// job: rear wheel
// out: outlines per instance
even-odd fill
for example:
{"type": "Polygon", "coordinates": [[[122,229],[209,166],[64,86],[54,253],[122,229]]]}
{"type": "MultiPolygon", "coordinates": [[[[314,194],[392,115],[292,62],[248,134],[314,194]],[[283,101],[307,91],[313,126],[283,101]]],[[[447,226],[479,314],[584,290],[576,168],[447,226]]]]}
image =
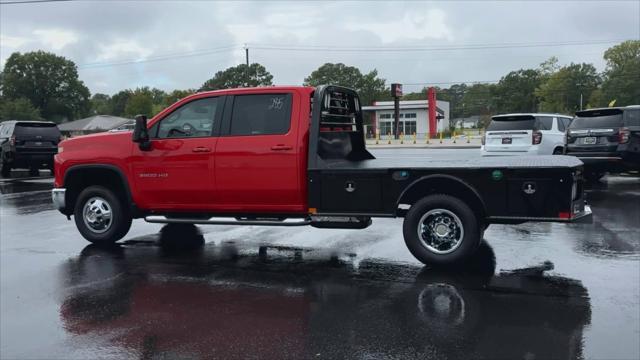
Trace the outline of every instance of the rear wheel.
{"type": "Polygon", "coordinates": [[[130,228],[132,222],[132,218],[126,205],[110,190],[101,186],[92,186],[85,189],[79,194],[74,211],[74,219],[77,227],[84,238],[93,243],[103,245],[109,245],[114,243],[125,235],[130,228]]]}
{"type": "Polygon", "coordinates": [[[606,174],[606,172],[602,171],[586,171],[584,175],[585,179],[589,182],[597,182],[601,180],[606,174]]]}
{"type": "Polygon", "coordinates": [[[409,250],[417,259],[426,264],[435,264],[439,265],[459,263],[474,253],[480,244],[482,233],[477,217],[470,207],[459,199],[449,195],[439,194],[425,197],[411,206],[404,220],[403,231],[405,242],[409,250]]]}
{"type": "Polygon", "coordinates": [[[11,171],[10,165],[6,162],[0,158],[0,175],[3,177],[10,177],[11,171]]]}

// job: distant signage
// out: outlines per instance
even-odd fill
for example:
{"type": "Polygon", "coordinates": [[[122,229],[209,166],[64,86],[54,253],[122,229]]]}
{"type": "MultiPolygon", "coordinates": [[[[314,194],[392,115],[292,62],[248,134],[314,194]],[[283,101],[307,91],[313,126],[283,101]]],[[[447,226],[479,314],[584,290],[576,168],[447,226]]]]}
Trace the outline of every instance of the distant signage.
{"type": "Polygon", "coordinates": [[[403,94],[402,88],[402,84],[393,83],[395,84],[391,84],[391,95],[394,97],[401,97],[403,94]]]}

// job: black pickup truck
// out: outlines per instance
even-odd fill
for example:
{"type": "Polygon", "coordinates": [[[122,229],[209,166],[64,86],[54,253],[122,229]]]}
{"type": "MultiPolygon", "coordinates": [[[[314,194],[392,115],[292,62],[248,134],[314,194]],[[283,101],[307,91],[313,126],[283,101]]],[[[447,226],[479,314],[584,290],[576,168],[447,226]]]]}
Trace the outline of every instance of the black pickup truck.
{"type": "Polygon", "coordinates": [[[148,125],[145,116],[137,117],[134,133],[112,133],[64,141],[56,158],[54,202],[66,216],[74,215],[77,227],[85,238],[96,243],[111,243],[123,237],[129,229],[132,218],[143,217],[147,222],[287,226],[308,225],[320,228],[362,229],[370,225],[372,217],[404,217],[403,235],[409,250],[421,262],[444,264],[462,261],[476,250],[489,224],[540,221],[570,222],[588,219],[591,212],[583,197],[582,162],[574,157],[549,156],[455,160],[377,159],[366,149],[360,100],[353,90],[335,86],[314,87],[273,87],[225,90],[199,93],[183,99],[154,117],[148,125]]]}

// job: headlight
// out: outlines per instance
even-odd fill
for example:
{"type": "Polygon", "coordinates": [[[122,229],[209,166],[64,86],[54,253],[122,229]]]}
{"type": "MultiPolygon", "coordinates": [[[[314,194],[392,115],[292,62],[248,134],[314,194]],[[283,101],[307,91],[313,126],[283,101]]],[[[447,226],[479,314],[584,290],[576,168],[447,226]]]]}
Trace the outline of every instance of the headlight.
{"type": "Polygon", "coordinates": [[[59,145],[57,153],[62,153],[64,148],[60,146],[59,145]]]}

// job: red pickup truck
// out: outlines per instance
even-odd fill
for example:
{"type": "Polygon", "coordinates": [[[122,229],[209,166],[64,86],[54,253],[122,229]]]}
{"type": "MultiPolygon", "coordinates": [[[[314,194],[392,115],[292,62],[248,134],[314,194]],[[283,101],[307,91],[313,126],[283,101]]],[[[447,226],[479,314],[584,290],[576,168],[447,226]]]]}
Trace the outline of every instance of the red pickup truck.
{"type": "Polygon", "coordinates": [[[591,212],[583,197],[582,162],[574,157],[554,156],[452,160],[422,160],[413,158],[377,159],[366,149],[360,100],[353,90],[335,86],[310,87],[270,87],[222,90],[195,94],[173,104],[148,122],[145,116],[137,116],[134,131],[91,135],[63,141],[55,158],[55,181],[52,197],[57,208],[70,219],[72,214],[80,234],[93,243],[110,244],[126,235],[134,218],[144,218],[147,222],[289,226],[308,225],[323,228],[363,229],[370,225],[372,217],[404,217],[403,233],[406,244],[415,257],[425,263],[447,264],[462,261],[476,250],[487,226],[492,223],[520,223],[528,221],[549,221],[568,222],[589,219],[591,212]]]}

